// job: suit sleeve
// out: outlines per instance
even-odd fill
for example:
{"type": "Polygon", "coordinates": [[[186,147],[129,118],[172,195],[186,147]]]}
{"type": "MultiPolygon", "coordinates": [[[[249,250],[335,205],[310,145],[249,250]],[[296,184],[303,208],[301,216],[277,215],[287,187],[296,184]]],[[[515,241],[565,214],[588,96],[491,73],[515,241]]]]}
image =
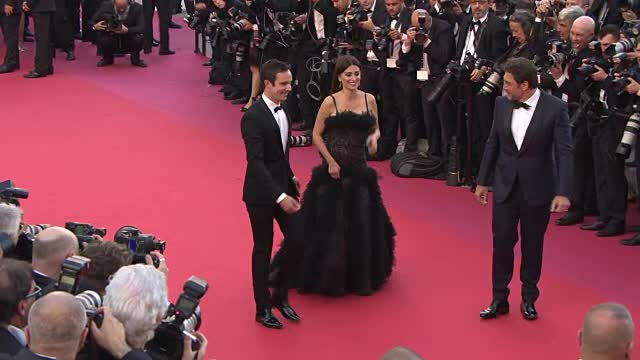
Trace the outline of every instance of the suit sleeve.
{"type": "Polygon", "coordinates": [[[491,179],[495,169],[497,159],[500,149],[499,136],[497,132],[497,114],[500,114],[501,102],[500,97],[496,99],[496,103],[493,122],[487,142],[485,146],[477,181],[478,185],[489,186],[489,179],[491,179]]]}
{"type": "Polygon", "coordinates": [[[508,47],[508,39],[510,35],[510,29],[504,21],[500,20],[496,22],[496,27],[495,31],[492,35],[491,40],[491,47],[489,56],[490,60],[494,61],[503,55],[507,51],[508,47]]]}
{"type": "Polygon", "coordinates": [[[134,24],[130,27],[129,28],[129,33],[134,34],[142,34],[144,30],[144,18],[143,13],[141,5],[137,10],[137,15],[135,20],[135,24],[134,24]]]}
{"type": "Polygon", "coordinates": [[[449,64],[452,59],[454,55],[454,49],[452,45],[454,41],[453,31],[451,26],[447,24],[447,25],[436,37],[434,43],[430,44],[427,50],[428,55],[432,62],[439,65],[444,69],[449,64]]]}
{"type": "Polygon", "coordinates": [[[273,179],[266,166],[264,160],[263,144],[264,140],[256,123],[256,119],[246,112],[241,121],[241,132],[245,144],[247,160],[247,176],[252,176],[259,180],[265,190],[269,193],[272,200],[275,203],[280,195],[286,191],[278,187],[273,179]]]}
{"type": "Polygon", "coordinates": [[[568,108],[567,104],[563,102],[558,104],[561,108],[556,112],[554,128],[554,146],[556,155],[558,174],[558,187],[556,190],[556,195],[562,195],[570,198],[572,194],[572,188],[574,172],[573,142],[569,123],[568,108]]]}
{"type": "Polygon", "coordinates": [[[102,5],[90,20],[89,25],[90,25],[92,29],[96,24],[105,19],[105,7],[103,6],[102,5]]]}

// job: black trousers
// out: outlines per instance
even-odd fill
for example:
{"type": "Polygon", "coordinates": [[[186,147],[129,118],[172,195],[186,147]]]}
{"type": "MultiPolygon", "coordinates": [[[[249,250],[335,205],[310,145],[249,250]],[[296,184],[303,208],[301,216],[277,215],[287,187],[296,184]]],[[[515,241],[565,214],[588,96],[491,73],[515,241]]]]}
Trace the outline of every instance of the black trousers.
{"type": "Polygon", "coordinates": [[[520,233],[522,260],[520,270],[520,276],[522,283],[522,299],[527,302],[535,302],[539,296],[539,290],[537,286],[541,274],[544,237],[550,217],[550,204],[539,206],[531,206],[525,199],[518,180],[517,179],[511,193],[503,203],[498,204],[494,202],[492,227],[493,233],[493,256],[492,267],[493,301],[507,301],[509,294],[509,284],[513,276],[514,260],[514,248],[518,240],[518,224],[520,224],[520,233]]]}
{"type": "Polygon", "coordinates": [[[415,116],[416,112],[415,105],[415,95],[416,91],[415,76],[397,69],[385,69],[381,89],[381,96],[384,102],[383,111],[379,124],[381,136],[378,143],[378,153],[377,158],[381,160],[390,158],[395,153],[398,142],[398,128],[400,128],[401,136],[404,138],[407,134],[407,125],[416,123],[415,116]]]}
{"type": "Polygon", "coordinates": [[[274,296],[286,299],[287,285],[297,266],[296,257],[289,254],[301,254],[301,249],[303,226],[301,212],[290,215],[286,213],[278,206],[251,205],[246,204],[251,225],[254,245],[252,255],[252,273],[254,297],[257,311],[270,308],[272,304],[268,281],[274,234],[273,222],[275,218],[287,242],[286,250],[291,252],[282,256],[282,268],[276,281],[274,296]]]}
{"type": "Polygon", "coordinates": [[[131,54],[131,61],[140,60],[140,51],[142,50],[143,38],[143,34],[126,34],[120,35],[105,31],[97,32],[97,46],[101,49],[103,58],[112,60],[114,56],[114,53],[131,54]]]}
{"type": "Polygon", "coordinates": [[[96,38],[96,32],[90,24],[91,20],[95,14],[100,8],[101,0],[82,0],[82,42],[95,42],[96,38]]]}
{"type": "Polygon", "coordinates": [[[52,22],[54,14],[53,12],[47,12],[45,13],[33,13],[36,46],[35,63],[35,72],[42,74],[46,74],[53,71],[52,56],[51,29],[52,22]]]}
{"type": "Polygon", "coordinates": [[[18,34],[20,22],[20,13],[15,13],[10,16],[6,16],[3,12],[0,16],[0,27],[2,31],[6,48],[3,64],[4,65],[10,68],[19,68],[20,64],[19,60],[18,39],[18,34]]]}
{"type": "Polygon", "coordinates": [[[69,20],[72,34],[77,34],[81,32],[80,23],[80,12],[81,0],[68,0],[68,8],[69,20]]]}
{"type": "Polygon", "coordinates": [[[169,28],[171,17],[171,6],[172,4],[170,0],[143,0],[143,9],[145,25],[143,49],[150,51],[152,49],[153,41],[153,22],[154,10],[157,8],[159,20],[160,38],[160,50],[169,50],[169,28]]]}
{"type": "Polygon", "coordinates": [[[433,91],[442,78],[442,76],[433,76],[423,83],[418,83],[421,85],[420,92],[420,97],[423,115],[421,119],[415,117],[411,118],[412,122],[407,124],[407,134],[406,147],[407,151],[416,151],[417,145],[417,141],[420,137],[423,128],[429,143],[429,155],[441,157],[444,161],[448,152],[449,143],[451,139],[455,134],[455,124],[451,117],[453,109],[450,105],[449,98],[443,96],[438,103],[433,103],[426,100],[433,91]]]}
{"type": "Polygon", "coordinates": [[[595,210],[597,203],[597,195],[595,190],[594,171],[594,161],[593,156],[592,141],[587,132],[587,126],[584,120],[579,120],[574,131],[574,184],[570,212],[582,214],[587,210],[595,210]]]}
{"type": "Polygon", "coordinates": [[[56,11],[53,20],[53,31],[55,48],[67,51],[74,50],[75,46],[73,37],[71,19],[68,6],[68,1],[62,0],[56,0],[56,11]]]}
{"type": "Polygon", "coordinates": [[[599,220],[607,223],[611,222],[624,225],[626,223],[627,197],[628,184],[625,175],[625,159],[614,152],[622,137],[622,130],[620,124],[615,123],[619,119],[609,118],[605,124],[599,129],[597,134],[592,138],[595,181],[599,214],[599,220]]]}
{"type": "Polygon", "coordinates": [[[489,136],[493,120],[493,109],[497,95],[494,93],[486,95],[477,95],[483,84],[481,83],[474,83],[471,87],[474,97],[472,107],[472,116],[468,124],[468,128],[471,132],[470,136],[471,144],[471,168],[472,176],[476,176],[479,170],[484,152],[485,145],[489,136]]]}

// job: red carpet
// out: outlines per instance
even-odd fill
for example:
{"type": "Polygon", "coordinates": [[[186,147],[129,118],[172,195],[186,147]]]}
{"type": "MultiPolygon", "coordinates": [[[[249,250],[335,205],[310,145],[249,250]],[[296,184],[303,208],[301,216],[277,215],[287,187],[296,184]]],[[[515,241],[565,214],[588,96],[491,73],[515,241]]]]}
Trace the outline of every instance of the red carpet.
{"type": "MultiPolygon", "coordinates": [[[[255,324],[250,275],[251,236],[248,219],[240,198],[245,158],[239,131],[240,108],[223,101],[216,87],[206,86],[208,68],[202,67],[203,57],[193,54],[191,30],[171,30],[171,43],[178,55],[162,58],[156,53],[144,57],[150,68],[135,69],[120,57],[112,68],[96,68],[95,48],[78,43],[78,61],[67,63],[61,55],[55,60],[55,76],[30,81],[21,77],[33,63],[33,43],[22,57],[22,71],[0,77],[0,108],[2,139],[0,150],[0,179],[10,178],[31,191],[31,198],[25,201],[26,221],[62,224],[66,221],[82,221],[109,228],[109,239],[120,225],[132,224],[167,241],[167,255],[170,272],[171,299],[175,301],[183,283],[192,273],[208,280],[211,288],[203,301],[204,331],[210,343],[207,359],[377,359],[389,348],[402,344],[415,349],[427,359],[577,359],[577,333],[584,313],[595,303],[613,300],[627,304],[640,324],[640,289],[636,280],[640,273],[640,248],[625,248],[614,239],[602,239],[576,228],[550,227],[546,243],[539,322],[525,322],[518,313],[520,283],[516,272],[513,283],[512,314],[496,321],[481,322],[477,314],[490,300],[491,242],[489,209],[478,206],[468,189],[446,187],[442,182],[399,179],[390,174],[388,163],[373,164],[379,171],[384,199],[397,229],[397,267],[387,287],[370,297],[330,298],[292,294],[292,303],[304,319],[300,325],[285,323],[284,331],[269,330],[255,324]]],[[[314,148],[292,150],[294,172],[306,183],[311,169],[320,160],[314,148]]],[[[636,207],[632,204],[629,224],[637,224],[636,207]]]]}

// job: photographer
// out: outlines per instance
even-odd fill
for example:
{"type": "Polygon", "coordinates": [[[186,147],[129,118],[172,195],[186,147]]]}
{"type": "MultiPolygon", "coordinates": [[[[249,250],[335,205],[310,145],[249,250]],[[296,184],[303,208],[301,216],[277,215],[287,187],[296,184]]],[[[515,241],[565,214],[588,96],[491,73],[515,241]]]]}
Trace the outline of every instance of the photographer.
{"type": "Polygon", "coordinates": [[[132,258],[132,254],[126,246],[113,242],[98,242],[87,245],[82,251],[80,255],[91,260],[91,265],[84,274],[81,283],[84,290],[93,290],[104,296],[110,277],[117,272],[120,268],[131,264],[132,258]]]}
{"type": "Polygon", "coordinates": [[[21,13],[21,5],[20,1],[14,0],[2,0],[0,3],[0,29],[2,30],[5,47],[5,52],[4,61],[0,65],[0,74],[12,72],[19,69],[20,65],[19,55],[18,36],[21,13]]]}
{"type": "Polygon", "coordinates": [[[5,203],[0,203],[0,233],[4,233],[8,238],[1,244],[0,251],[2,252],[2,256],[7,256],[15,247],[18,241],[18,237],[20,232],[22,213],[21,209],[13,205],[5,203]]]}
{"type": "MultiPolygon", "coordinates": [[[[588,47],[594,36],[595,23],[589,16],[582,16],[573,22],[570,33],[572,48],[570,59],[564,70],[561,64],[556,64],[551,68],[550,72],[563,96],[569,104],[581,104],[583,97],[582,92],[590,97],[597,99],[601,87],[589,77],[580,73],[578,69],[582,66],[584,60],[594,57],[595,53],[588,47]]],[[[591,141],[587,133],[587,120],[584,115],[577,119],[573,116],[574,122],[574,148],[575,168],[573,194],[570,211],[564,216],[556,221],[556,225],[574,225],[583,222],[586,209],[592,207],[596,196],[595,189],[593,182],[593,162],[591,141]]],[[[575,116],[576,110],[571,114],[575,116]]]]}
{"type": "Polygon", "coordinates": [[[79,250],[78,240],[72,232],[64,228],[58,227],[50,227],[40,232],[37,236],[33,244],[32,262],[34,279],[37,285],[44,289],[46,294],[48,288],[55,284],[60,276],[62,265],[67,258],[78,254],[79,250]]]}
{"type": "Polygon", "coordinates": [[[27,263],[12,259],[0,259],[0,354],[4,354],[15,355],[23,349],[26,345],[26,338],[23,332],[23,328],[27,325],[27,320],[29,311],[40,291],[33,280],[32,275],[31,266],[27,263]]]}
{"type": "MultiPolygon", "coordinates": [[[[412,12],[412,27],[407,30],[407,35],[402,46],[401,66],[405,63],[405,57],[411,57],[408,70],[417,81],[420,88],[423,112],[423,121],[426,134],[429,144],[429,154],[443,158],[448,152],[448,141],[454,134],[452,124],[444,121],[447,117],[448,105],[442,100],[435,105],[426,100],[445,74],[446,67],[453,57],[453,45],[454,41],[452,27],[446,21],[431,17],[426,10],[419,9],[412,12]]],[[[419,120],[415,116],[407,126],[407,138],[405,147],[407,152],[414,152],[417,148],[417,141],[419,137],[419,120]]]]}
{"type": "MultiPolygon", "coordinates": [[[[590,75],[591,79],[601,84],[602,89],[599,95],[599,100],[604,108],[600,119],[595,119],[588,123],[588,133],[592,142],[596,191],[598,203],[599,217],[595,223],[581,226],[583,230],[598,231],[596,235],[602,237],[619,235],[625,233],[625,223],[627,204],[627,183],[625,175],[625,158],[615,153],[624,132],[628,116],[619,116],[617,110],[626,108],[629,102],[629,96],[625,94],[618,95],[614,87],[613,80],[601,66],[595,65],[597,71],[590,75]]],[[[611,56],[607,50],[613,44],[620,40],[620,33],[618,27],[614,25],[605,25],[598,35],[602,56],[606,61],[611,62],[611,56]]]]}
{"type": "Polygon", "coordinates": [[[146,63],[140,59],[140,54],[143,44],[144,18],[142,6],[135,2],[128,0],[114,0],[103,2],[100,8],[92,20],[93,28],[97,33],[97,44],[102,53],[102,58],[96,66],[101,67],[114,64],[114,53],[129,53],[132,65],[140,67],[147,67],[146,63]]]}

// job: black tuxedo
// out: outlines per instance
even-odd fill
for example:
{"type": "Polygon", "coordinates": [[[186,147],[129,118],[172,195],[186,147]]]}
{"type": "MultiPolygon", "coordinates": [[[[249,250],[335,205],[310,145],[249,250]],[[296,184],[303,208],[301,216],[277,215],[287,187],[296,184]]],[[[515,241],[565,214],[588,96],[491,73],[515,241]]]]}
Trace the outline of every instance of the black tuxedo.
{"type": "Polygon", "coordinates": [[[24,347],[4,326],[0,326],[0,354],[5,354],[9,355],[14,356],[20,352],[24,347]]]}
{"type": "MultiPolygon", "coordinates": [[[[497,17],[493,13],[489,12],[486,19],[479,28],[478,33],[480,37],[476,41],[478,45],[476,48],[476,58],[495,60],[505,53],[508,47],[508,39],[510,31],[505,21],[497,17]]],[[[474,17],[470,15],[464,18],[461,23],[456,50],[456,59],[459,60],[466,55],[463,53],[471,24],[474,17]]]]}
{"type": "Polygon", "coordinates": [[[53,16],[56,10],[55,0],[28,0],[27,3],[31,11],[34,21],[36,47],[35,62],[35,72],[44,75],[53,73],[52,52],[52,44],[50,39],[53,16]]]}
{"type": "Polygon", "coordinates": [[[18,0],[0,0],[0,30],[2,31],[6,48],[4,60],[0,65],[4,65],[11,69],[18,69],[20,64],[19,60],[18,39],[18,33],[21,14],[22,2],[18,0]],[[5,4],[13,7],[13,14],[7,17],[4,13],[5,4]]]}
{"type": "Polygon", "coordinates": [[[624,21],[620,8],[619,4],[620,0],[593,0],[587,15],[593,18],[596,23],[596,34],[601,28],[601,27],[606,25],[611,24],[618,26],[622,25],[624,21]],[[605,16],[601,19],[599,19],[602,8],[607,5],[605,16]]]}
{"type": "Polygon", "coordinates": [[[573,173],[573,160],[571,132],[568,121],[567,104],[552,96],[541,93],[529,125],[520,150],[517,148],[512,131],[513,103],[505,97],[498,97],[495,106],[494,121],[484,153],[478,178],[478,184],[488,186],[490,180],[494,174],[493,189],[493,296],[495,301],[506,301],[509,294],[508,286],[513,274],[514,247],[518,240],[518,222],[521,226],[521,244],[523,256],[521,269],[522,291],[523,300],[534,303],[540,294],[537,285],[540,277],[542,262],[543,242],[550,215],[550,204],[554,196],[559,195],[570,197],[573,173]],[[554,150],[558,173],[556,178],[553,159],[554,150]]]}
{"type": "MultiPolygon", "coordinates": [[[[128,29],[127,34],[118,34],[107,31],[96,31],[96,42],[102,53],[104,59],[108,61],[113,61],[113,54],[117,52],[124,54],[131,54],[131,61],[139,61],[140,57],[139,53],[142,50],[145,27],[145,20],[143,14],[143,6],[137,3],[131,2],[129,10],[123,23],[128,29]]],[[[100,22],[116,16],[116,12],[112,0],[103,2],[91,21],[92,26],[100,22]]]]}
{"type": "MultiPolygon", "coordinates": [[[[270,308],[271,304],[268,286],[269,266],[273,241],[273,221],[275,217],[289,245],[291,245],[293,254],[299,253],[298,248],[301,238],[301,225],[299,213],[291,215],[285,213],[277,203],[278,197],[284,193],[295,198],[300,197],[293,180],[294,175],[289,163],[289,141],[291,130],[291,118],[286,111],[288,125],[287,144],[284,150],[279,126],[265,101],[261,97],[244,115],[241,121],[241,131],[246,150],[247,164],[243,192],[243,200],[246,205],[251,224],[254,244],[252,256],[252,270],[254,297],[258,311],[270,308]]],[[[276,280],[276,297],[286,297],[287,278],[295,265],[293,256],[284,256],[283,269],[280,273],[280,278],[276,280]]]]}

